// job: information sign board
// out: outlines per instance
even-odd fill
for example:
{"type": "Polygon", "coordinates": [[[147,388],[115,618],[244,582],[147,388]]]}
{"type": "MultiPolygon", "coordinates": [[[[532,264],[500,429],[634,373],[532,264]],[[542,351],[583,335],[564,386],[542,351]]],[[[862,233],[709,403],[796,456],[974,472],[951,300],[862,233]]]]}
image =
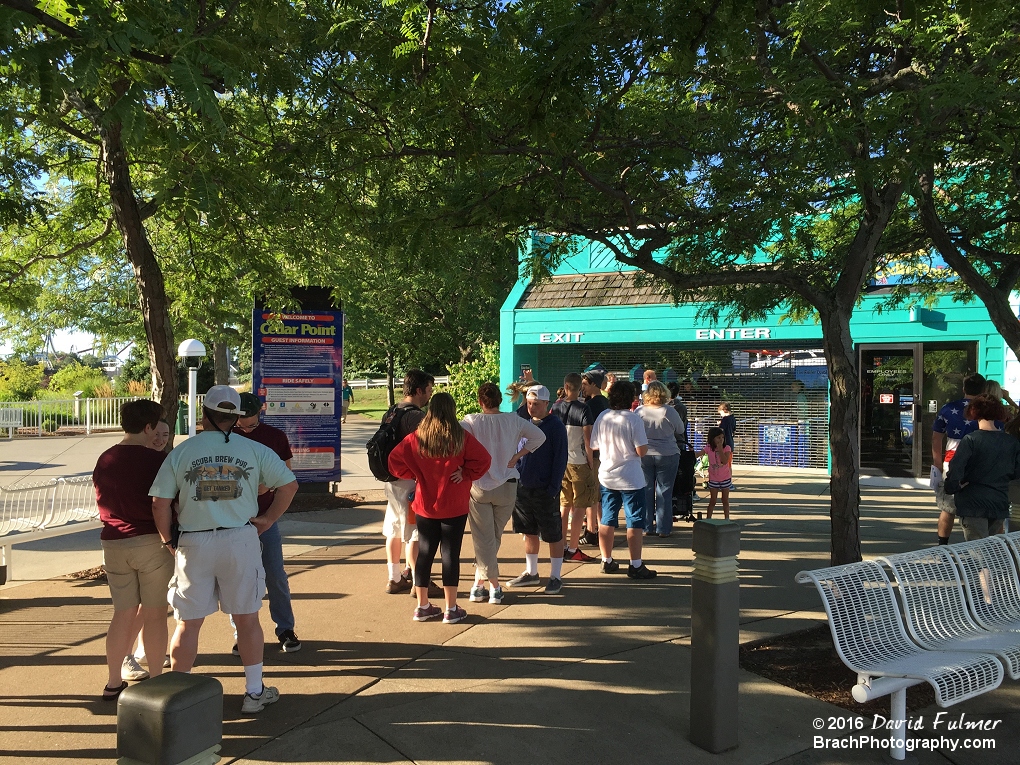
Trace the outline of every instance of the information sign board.
{"type": "Polygon", "coordinates": [[[339,405],[343,374],[343,312],[335,310],[313,310],[287,314],[273,313],[256,306],[253,315],[253,389],[264,402],[262,420],[284,431],[289,438],[293,454],[292,467],[299,483],[340,481],[341,439],[339,405]]]}

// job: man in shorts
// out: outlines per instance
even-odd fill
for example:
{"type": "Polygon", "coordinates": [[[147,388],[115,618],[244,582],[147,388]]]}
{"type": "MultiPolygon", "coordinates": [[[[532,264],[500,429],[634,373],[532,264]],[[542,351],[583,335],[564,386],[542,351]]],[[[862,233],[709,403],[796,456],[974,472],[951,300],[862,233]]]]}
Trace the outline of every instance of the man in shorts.
{"type": "Polygon", "coordinates": [[[250,439],[230,435],[242,410],[239,393],[227,386],[212,386],[203,402],[203,431],[175,448],[163,463],[150,490],[156,527],[164,544],[175,554],[175,569],[168,597],[178,623],[171,644],[171,671],[190,672],[197,655],[200,630],[205,618],[219,610],[231,615],[237,628],[239,653],[244,667],[246,688],[241,711],[245,714],[254,714],[279,699],[279,691],[262,683],[264,637],[258,614],[266,588],[259,537],[277,521],[287,509],[299,487],[292,472],[272,449],[250,439]],[[260,485],[276,491],[267,513],[258,516],[258,493],[260,485]],[[170,504],[179,493],[179,539],[172,539],[170,504]]]}
{"type": "Polygon", "coordinates": [[[558,594],[562,587],[561,574],[563,559],[563,533],[558,501],[567,463],[567,434],[564,423],[549,410],[550,391],[545,386],[537,385],[526,390],[526,405],[531,421],[540,428],[546,437],[545,443],[533,453],[524,454],[517,466],[520,476],[517,495],[512,517],[514,533],[523,534],[525,539],[526,571],[508,582],[507,587],[525,587],[539,584],[538,559],[541,540],[549,544],[551,569],[549,580],[545,589],[546,594],[558,594]]]}
{"type": "Polygon", "coordinates": [[[982,375],[974,373],[963,378],[963,398],[948,403],[940,409],[933,423],[932,444],[933,468],[940,471],[935,487],[936,504],[939,511],[937,536],[939,546],[948,544],[955,522],[955,502],[953,496],[945,492],[944,485],[950,462],[964,436],[978,427],[978,422],[965,419],[964,413],[972,398],[983,393],[986,380],[982,375]]]}
{"type": "Polygon", "coordinates": [[[596,485],[593,473],[593,456],[589,441],[593,419],[589,407],[578,398],[581,391],[582,379],[581,374],[571,373],[564,378],[564,398],[552,405],[551,410],[565,425],[568,442],[568,454],[566,470],[561,489],[561,511],[563,535],[565,543],[564,560],[575,562],[595,562],[595,558],[587,555],[578,548],[581,528],[587,512],[591,512],[595,502],[596,485]]]}
{"type": "MultiPolygon", "coordinates": [[[[582,375],[582,392],[591,415],[592,425],[601,413],[609,408],[608,400],[604,394],[604,390],[606,386],[606,378],[604,372],[587,370],[582,375]]],[[[592,448],[593,461],[592,466],[595,494],[592,506],[587,511],[586,528],[578,543],[595,547],[599,546],[598,528],[601,509],[600,490],[598,482],[598,476],[600,460],[600,451],[592,448]]]]}
{"type": "Polygon", "coordinates": [[[601,573],[612,574],[620,571],[619,563],[612,557],[621,508],[625,511],[627,531],[626,537],[630,558],[627,574],[632,579],[645,580],[655,578],[657,572],[648,568],[642,560],[643,537],[646,523],[645,490],[646,483],[640,459],[648,452],[648,442],[643,420],[629,408],[635,394],[635,385],[628,381],[619,381],[610,388],[608,399],[610,408],[597,419],[591,432],[591,447],[600,449],[602,455],[599,477],[601,487],[602,509],[599,534],[602,559],[601,573]]]}
{"type": "MultiPolygon", "coordinates": [[[[384,483],[384,491],[387,502],[383,526],[386,543],[388,577],[385,591],[389,594],[408,592],[415,596],[412,581],[412,573],[418,553],[418,539],[416,526],[408,521],[408,510],[415,487],[415,481],[411,479],[399,479],[384,483]],[[406,549],[406,568],[402,569],[400,563],[402,547],[406,549]]],[[[434,376],[413,368],[407,372],[403,382],[403,400],[393,407],[401,411],[396,434],[398,443],[408,435],[415,432],[425,415],[423,408],[427,406],[433,392],[434,376]]],[[[430,581],[429,586],[429,596],[438,598],[444,595],[442,588],[430,581]]]]}

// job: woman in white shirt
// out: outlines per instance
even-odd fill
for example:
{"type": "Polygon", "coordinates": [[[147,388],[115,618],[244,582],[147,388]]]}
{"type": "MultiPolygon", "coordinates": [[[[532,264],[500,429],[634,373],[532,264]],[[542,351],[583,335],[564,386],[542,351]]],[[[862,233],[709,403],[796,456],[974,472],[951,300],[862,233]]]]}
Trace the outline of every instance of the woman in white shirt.
{"type": "Polygon", "coordinates": [[[545,442],[546,436],[539,427],[514,413],[503,413],[498,410],[503,398],[499,389],[494,383],[484,383],[478,389],[478,400],[483,413],[467,415],[461,423],[465,430],[473,435],[491,455],[492,461],[488,472],[474,482],[470,493],[469,516],[476,569],[475,582],[470,592],[470,602],[481,602],[487,598],[490,604],[502,603],[503,591],[499,581],[498,554],[503,531],[512,515],[517,493],[517,481],[520,477],[516,467],[518,460],[526,453],[534,452],[545,442]],[[490,587],[488,594],[485,587],[487,581],[490,587]]]}

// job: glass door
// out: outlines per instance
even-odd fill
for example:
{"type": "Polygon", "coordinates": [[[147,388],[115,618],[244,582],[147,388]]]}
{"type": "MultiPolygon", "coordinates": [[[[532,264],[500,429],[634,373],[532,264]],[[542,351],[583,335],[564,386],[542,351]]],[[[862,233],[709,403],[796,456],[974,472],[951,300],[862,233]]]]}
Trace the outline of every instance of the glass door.
{"type": "Polygon", "coordinates": [[[921,475],[921,439],[915,436],[919,435],[918,400],[920,376],[920,344],[903,345],[882,345],[860,346],[861,393],[861,467],[863,472],[900,477],[909,477],[921,475]]]}
{"type": "Polygon", "coordinates": [[[931,465],[931,442],[934,420],[939,409],[948,402],[962,398],[962,382],[964,377],[976,369],[977,347],[975,343],[955,344],[936,344],[926,343],[923,347],[923,392],[920,402],[921,415],[920,419],[922,475],[927,475],[931,465]]]}

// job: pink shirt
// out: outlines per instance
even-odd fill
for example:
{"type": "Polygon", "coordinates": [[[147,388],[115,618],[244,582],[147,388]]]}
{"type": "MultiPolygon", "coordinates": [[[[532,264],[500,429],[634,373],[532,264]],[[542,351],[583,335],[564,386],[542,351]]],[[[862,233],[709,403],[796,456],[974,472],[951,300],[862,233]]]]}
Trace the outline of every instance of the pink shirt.
{"type": "MultiPolygon", "coordinates": [[[[707,454],[709,462],[709,480],[712,482],[724,482],[732,478],[732,456],[727,464],[720,464],[718,453],[714,450],[708,450],[707,454]]],[[[732,450],[729,446],[725,446],[722,452],[732,455],[732,450]]]]}

